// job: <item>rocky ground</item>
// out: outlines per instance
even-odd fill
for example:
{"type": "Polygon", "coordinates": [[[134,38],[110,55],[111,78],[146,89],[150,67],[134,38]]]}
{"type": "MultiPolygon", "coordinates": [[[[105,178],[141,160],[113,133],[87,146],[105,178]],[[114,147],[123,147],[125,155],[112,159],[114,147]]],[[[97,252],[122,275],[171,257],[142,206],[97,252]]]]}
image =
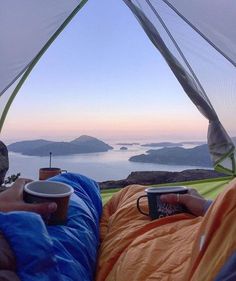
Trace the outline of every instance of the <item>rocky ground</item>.
{"type": "Polygon", "coordinates": [[[197,180],[213,178],[222,177],[227,175],[219,173],[212,170],[200,169],[190,169],[188,170],[184,170],[180,172],[157,171],[147,171],[133,172],[125,179],[115,181],[111,180],[111,181],[100,182],[99,184],[101,189],[117,188],[121,188],[131,184],[138,184],[145,185],[160,184],[178,182],[197,180]]]}

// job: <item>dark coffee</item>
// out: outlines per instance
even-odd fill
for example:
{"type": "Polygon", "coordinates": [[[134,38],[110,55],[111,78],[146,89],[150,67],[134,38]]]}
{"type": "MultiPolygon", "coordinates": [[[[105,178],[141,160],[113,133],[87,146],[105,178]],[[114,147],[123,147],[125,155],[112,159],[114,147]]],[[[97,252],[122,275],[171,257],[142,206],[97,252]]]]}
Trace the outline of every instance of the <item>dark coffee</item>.
{"type": "Polygon", "coordinates": [[[140,196],[137,201],[137,207],[140,213],[149,216],[152,220],[157,219],[163,217],[170,216],[179,213],[186,212],[186,210],[184,206],[180,204],[171,204],[165,203],[160,200],[160,196],[166,194],[171,194],[175,193],[180,194],[184,194],[188,192],[187,188],[183,186],[165,186],[167,187],[153,188],[149,188],[145,189],[146,195],[140,196]],[[142,211],[139,205],[141,198],[145,198],[146,196],[148,200],[149,213],[146,213],[142,211]]]}

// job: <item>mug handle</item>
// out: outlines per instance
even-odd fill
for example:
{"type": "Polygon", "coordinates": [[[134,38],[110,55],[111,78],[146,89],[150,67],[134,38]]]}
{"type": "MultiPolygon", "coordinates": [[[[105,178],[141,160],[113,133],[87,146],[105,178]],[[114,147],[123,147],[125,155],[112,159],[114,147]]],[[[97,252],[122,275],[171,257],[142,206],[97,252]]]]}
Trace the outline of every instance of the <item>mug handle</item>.
{"type": "Polygon", "coordinates": [[[149,197],[146,195],[142,195],[144,196],[140,196],[137,200],[137,208],[139,212],[147,216],[149,216],[149,214],[142,211],[139,205],[140,200],[145,197],[149,197]]]}
{"type": "Polygon", "coordinates": [[[65,170],[61,170],[61,173],[67,173],[69,171],[65,170]]]}

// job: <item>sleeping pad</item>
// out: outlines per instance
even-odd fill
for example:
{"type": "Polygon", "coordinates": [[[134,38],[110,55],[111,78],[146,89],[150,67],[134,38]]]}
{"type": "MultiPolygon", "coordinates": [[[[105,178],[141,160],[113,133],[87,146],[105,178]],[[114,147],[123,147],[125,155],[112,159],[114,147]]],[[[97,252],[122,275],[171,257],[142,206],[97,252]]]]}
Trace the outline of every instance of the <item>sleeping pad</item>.
{"type": "MultiPolygon", "coordinates": [[[[139,213],[136,206],[136,201],[138,197],[144,194],[145,187],[136,185],[129,186],[116,193],[107,203],[104,207],[100,225],[101,239],[101,243],[97,268],[96,281],[122,281],[126,280],[139,281],[155,280],[166,281],[210,281],[214,280],[218,281],[223,280],[231,281],[236,280],[236,201],[236,180],[235,178],[217,198],[210,207],[204,217],[196,217],[187,213],[179,214],[151,221],[148,217],[139,213]]],[[[140,206],[144,212],[148,212],[147,201],[143,200],[140,206]]]]}
{"type": "Polygon", "coordinates": [[[15,256],[16,262],[16,272],[21,281],[91,281],[94,277],[94,272],[96,267],[97,251],[99,244],[99,221],[102,210],[102,206],[99,188],[96,182],[84,176],[78,174],[64,173],[49,180],[52,181],[57,181],[66,183],[73,187],[75,191],[70,200],[68,214],[68,220],[66,225],[54,226],[45,226],[41,217],[37,214],[29,212],[18,212],[0,213],[0,231],[2,232],[15,256]]]}

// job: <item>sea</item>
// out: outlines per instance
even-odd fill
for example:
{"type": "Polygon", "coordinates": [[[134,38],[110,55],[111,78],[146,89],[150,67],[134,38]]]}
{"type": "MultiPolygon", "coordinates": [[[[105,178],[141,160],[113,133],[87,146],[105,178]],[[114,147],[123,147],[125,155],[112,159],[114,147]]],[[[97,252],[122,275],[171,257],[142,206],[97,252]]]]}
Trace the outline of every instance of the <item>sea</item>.
{"type": "MultiPolygon", "coordinates": [[[[132,171],[181,171],[187,169],[192,169],[207,168],[202,166],[165,165],[159,164],[143,163],[133,162],[129,161],[129,158],[136,155],[143,154],[150,149],[158,149],[151,147],[144,147],[139,144],[129,145],[122,145],[115,143],[108,143],[113,146],[113,149],[106,152],[78,154],[74,155],[60,156],[52,156],[52,167],[58,167],[69,172],[82,174],[99,182],[111,180],[116,180],[125,179],[132,171]],[[119,150],[123,146],[129,148],[126,150],[119,150]]],[[[10,167],[7,176],[14,174],[20,173],[22,177],[35,180],[38,179],[39,173],[39,169],[43,167],[49,167],[49,157],[28,156],[17,153],[9,152],[9,163],[10,167]]],[[[200,144],[184,144],[183,148],[191,148],[200,144]]]]}

